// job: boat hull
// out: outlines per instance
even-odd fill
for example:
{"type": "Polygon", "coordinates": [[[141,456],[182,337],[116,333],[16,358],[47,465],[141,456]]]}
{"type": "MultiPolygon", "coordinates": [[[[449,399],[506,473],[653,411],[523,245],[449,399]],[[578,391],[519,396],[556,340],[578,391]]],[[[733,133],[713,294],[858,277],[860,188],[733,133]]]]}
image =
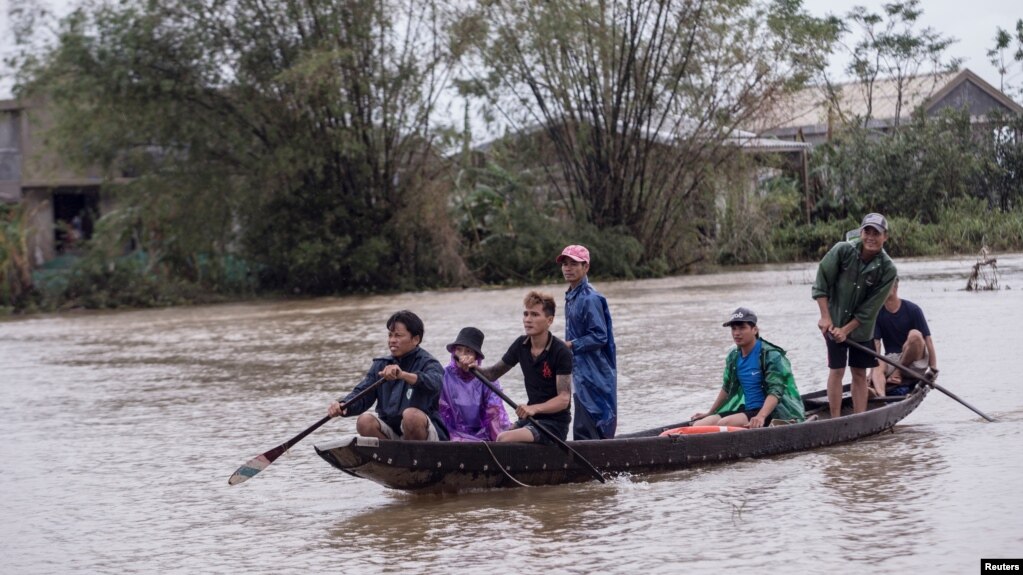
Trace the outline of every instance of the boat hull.
{"type": "MultiPolygon", "coordinates": [[[[415,492],[442,492],[593,481],[592,473],[559,447],[530,444],[483,442],[430,442],[394,441],[363,437],[348,437],[340,440],[315,446],[317,453],[332,466],[351,475],[371,480],[390,488],[415,492]]],[[[714,463],[795,452],[852,441],[888,430],[914,410],[928,393],[929,388],[921,386],[899,401],[872,401],[867,412],[828,419],[824,391],[803,396],[809,413],[819,413],[822,417],[814,421],[730,433],[660,436],[661,431],[684,425],[680,423],[620,436],[613,440],[568,442],[575,450],[607,476],[655,474],[714,463]]]]}

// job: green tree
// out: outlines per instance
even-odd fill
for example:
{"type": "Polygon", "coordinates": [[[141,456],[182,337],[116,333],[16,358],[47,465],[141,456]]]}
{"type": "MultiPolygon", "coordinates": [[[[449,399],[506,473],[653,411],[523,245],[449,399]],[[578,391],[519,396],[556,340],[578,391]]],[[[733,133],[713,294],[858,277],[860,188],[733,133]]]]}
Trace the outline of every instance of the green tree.
{"type": "Polygon", "coordinates": [[[456,38],[470,52],[469,77],[462,85],[468,93],[488,95],[493,115],[518,134],[534,134],[547,142],[549,153],[540,156],[550,198],[567,207],[573,221],[603,229],[624,229],[644,247],[644,261],[665,260],[669,269],[679,269],[714,231],[712,175],[739,149],[729,143],[737,128],[790,89],[801,86],[835,33],[833,25],[807,16],[797,0],[762,3],[749,0],[589,0],[580,2],[506,1],[481,2],[464,13],[456,38]]]}
{"type": "Polygon", "coordinates": [[[882,134],[868,128],[851,127],[843,131],[834,141],[815,149],[811,161],[824,189],[830,191],[817,206],[817,218],[843,217],[876,211],[924,222],[935,222],[941,210],[958,200],[975,196],[983,190],[978,184],[984,173],[983,135],[973,129],[968,111],[964,109],[949,109],[936,117],[928,117],[918,111],[902,129],[882,134]]]}
{"type": "Polygon", "coordinates": [[[997,206],[1002,212],[1009,212],[1023,208],[1023,115],[995,113],[989,116],[989,122],[985,130],[980,133],[978,154],[982,162],[982,169],[977,186],[990,206],[997,206]]]}
{"type": "Polygon", "coordinates": [[[23,307],[33,289],[33,282],[28,252],[29,222],[32,216],[25,204],[10,206],[0,203],[0,306],[14,308],[23,307]]]}
{"type": "Polygon", "coordinates": [[[956,70],[961,62],[957,59],[946,59],[946,50],[958,40],[945,36],[929,27],[918,29],[918,20],[923,13],[919,0],[908,0],[883,4],[882,13],[872,12],[862,6],[856,6],[847,15],[843,26],[845,34],[858,33],[859,37],[849,49],[851,59],[846,71],[862,84],[865,113],[856,118],[850,117],[848,111],[842,109],[840,92],[835,91],[829,94],[833,107],[845,122],[868,126],[874,117],[875,89],[877,82],[882,79],[893,81],[895,93],[893,98],[895,105],[893,124],[896,128],[902,123],[904,113],[908,117],[914,110],[901,110],[910,83],[915,77],[927,73],[939,73],[956,70]]]}
{"type": "Polygon", "coordinates": [[[114,230],[159,261],[150,268],[181,277],[214,280],[225,275],[203,271],[224,266],[237,255],[252,263],[263,287],[320,293],[358,289],[394,289],[454,281],[466,274],[457,252],[457,239],[446,218],[447,174],[437,130],[437,101],[450,79],[453,64],[436,3],[381,0],[170,0],[162,2],[131,1],[88,4],[64,19],[56,46],[23,65],[21,96],[46,98],[56,126],[50,136],[62,157],[80,166],[101,166],[109,177],[128,176],[132,179],[118,192],[130,230],[114,230]]]}
{"type": "MultiPolygon", "coordinates": [[[[996,26],[995,45],[987,53],[991,63],[997,68],[1000,78],[1000,90],[1006,94],[1015,89],[1011,84],[1006,84],[1006,77],[1013,65],[1023,71],[1023,18],[1017,20],[1014,30],[1011,32],[996,26]],[[1012,50],[1012,54],[1007,56],[1008,50],[1012,50]]],[[[1017,96],[1023,96],[1023,87],[1016,87],[1017,96]]]]}

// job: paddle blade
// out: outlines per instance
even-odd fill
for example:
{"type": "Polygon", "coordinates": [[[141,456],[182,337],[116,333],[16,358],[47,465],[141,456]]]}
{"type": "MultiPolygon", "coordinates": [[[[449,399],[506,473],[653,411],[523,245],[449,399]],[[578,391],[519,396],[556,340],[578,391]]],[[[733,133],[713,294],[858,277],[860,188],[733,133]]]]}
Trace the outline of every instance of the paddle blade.
{"type": "Polygon", "coordinates": [[[235,485],[243,482],[256,475],[270,465],[273,462],[267,458],[265,453],[250,460],[237,469],[229,479],[229,485],[235,485]]]}

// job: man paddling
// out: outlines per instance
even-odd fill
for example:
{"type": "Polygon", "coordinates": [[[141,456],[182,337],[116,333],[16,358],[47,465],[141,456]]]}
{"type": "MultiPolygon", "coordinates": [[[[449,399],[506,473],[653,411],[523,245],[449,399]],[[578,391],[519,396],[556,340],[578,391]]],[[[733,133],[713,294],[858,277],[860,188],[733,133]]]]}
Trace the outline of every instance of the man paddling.
{"type": "Polygon", "coordinates": [[[821,260],[812,289],[812,296],[818,303],[820,318],[817,325],[826,341],[829,371],[827,393],[831,417],[840,417],[842,397],[842,383],[847,363],[852,373],[852,397],[854,414],[866,411],[868,395],[866,369],[878,366],[876,358],[855,348],[842,345],[846,338],[871,348],[876,317],[897,275],[896,266],[882,248],[888,237],[888,226],[885,216],[871,212],[862,219],[859,237],[837,243],[821,260]]]}
{"type": "Polygon", "coordinates": [[[448,440],[448,433],[438,412],[440,392],[443,378],[443,368],[437,359],[420,347],[424,332],[423,321],[411,311],[403,310],[393,314],[386,323],[390,356],[375,358],[364,380],[345,397],[330,404],[327,411],[330,416],[358,416],[356,425],[358,435],[383,439],[427,440],[448,440]],[[379,378],[385,378],[385,382],[376,389],[374,393],[348,404],[359,392],[375,383],[379,378]],[[366,411],[376,403],[376,412],[366,411]]]}
{"type": "MultiPolygon", "coordinates": [[[[555,442],[530,422],[530,418],[563,441],[567,436],[570,420],[572,361],[572,354],[563,342],[549,331],[555,316],[556,303],[550,295],[532,291],[524,298],[523,325],[525,334],[514,341],[500,361],[490,367],[478,369],[486,379],[491,381],[504,375],[516,364],[520,365],[523,373],[528,401],[526,405],[519,405],[516,414],[519,418],[511,430],[502,432],[496,439],[500,442],[513,442],[551,444],[555,442]]],[[[459,357],[459,363],[464,370],[476,368],[474,356],[459,357]]]]}

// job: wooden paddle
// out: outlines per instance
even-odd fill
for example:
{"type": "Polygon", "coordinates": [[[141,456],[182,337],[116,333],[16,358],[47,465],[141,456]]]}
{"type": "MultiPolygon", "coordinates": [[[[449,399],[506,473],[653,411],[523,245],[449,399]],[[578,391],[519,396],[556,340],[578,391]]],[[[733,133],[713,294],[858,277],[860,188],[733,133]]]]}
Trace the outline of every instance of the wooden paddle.
{"type": "Polygon", "coordinates": [[[933,387],[970,409],[985,419],[990,422],[996,421],[942,386],[934,382],[933,379],[918,371],[903,365],[857,342],[846,339],[845,344],[861,351],[869,354],[883,361],[933,387]]]}
{"type": "MultiPolygon", "coordinates": [[[[544,426],[540,424],[531,416],[527,416],[527,420],[537,429],[546,435],[560,447],[571,455],[580,463],[585,466],[598,481],[604,484],[605,480],[601,472],[597,469],[586,459],[564,441],[544,426]]],[[[506,395],[480,372],[478,368],[474,367],[470,370],[476,377],[515,410],[518,410],[518,405],[506,395]]]]}
{"type": "MultiPolygon", "coordinates": [[[[250,460],[238,468],[229,479],[229,485],[235,485],[245,481],[262,471],[297,443],[331,419],[329,415],[323,418],[291,439],[250,460]]],[[[360,392],[343,405],[346,405],[361,399],[376,389],[380,384],[384,382],[386,378],[380,378],[368,387],[360,392]]]]}

